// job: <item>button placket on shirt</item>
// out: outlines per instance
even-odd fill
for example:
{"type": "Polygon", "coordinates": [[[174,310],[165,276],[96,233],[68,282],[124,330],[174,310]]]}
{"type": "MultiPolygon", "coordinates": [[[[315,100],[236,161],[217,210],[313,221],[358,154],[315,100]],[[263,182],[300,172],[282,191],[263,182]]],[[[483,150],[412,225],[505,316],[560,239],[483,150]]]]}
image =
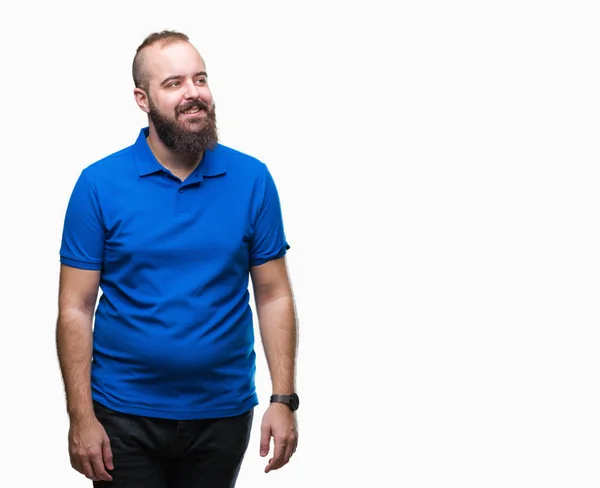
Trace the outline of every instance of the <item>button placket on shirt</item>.
{"type": "Polygon", "coordinates": [[[177,191],[177,200],[176,205],[177,213],[189,213],[191,210],[192,202],[194,198],[194,192],[198,191],[200,183],[202,180],[198,174],[194,174],[185,181],[181,183],[177,191]]]}

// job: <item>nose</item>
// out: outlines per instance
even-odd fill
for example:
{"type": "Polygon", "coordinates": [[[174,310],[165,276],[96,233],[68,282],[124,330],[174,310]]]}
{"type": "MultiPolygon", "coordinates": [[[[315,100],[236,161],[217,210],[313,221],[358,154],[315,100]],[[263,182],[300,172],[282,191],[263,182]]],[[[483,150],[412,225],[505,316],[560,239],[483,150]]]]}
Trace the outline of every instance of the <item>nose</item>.
{"type": "Polygon", "coordinates": [[[186,99],[198,99],[200,94],[199,88],[196,85],[192,80],[188,80],[185,87],[185,95],[184,95],[186,99]]]}

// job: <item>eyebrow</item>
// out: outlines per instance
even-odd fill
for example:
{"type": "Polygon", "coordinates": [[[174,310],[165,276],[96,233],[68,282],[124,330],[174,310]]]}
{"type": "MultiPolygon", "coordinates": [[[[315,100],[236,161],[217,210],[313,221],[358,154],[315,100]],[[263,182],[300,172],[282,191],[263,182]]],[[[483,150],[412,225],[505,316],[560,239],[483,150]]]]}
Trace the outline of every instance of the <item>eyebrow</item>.
{"type": "MultiPolygon", "coordinates": [[[[179,80],[185,77],[186,76],[180,75],[174,75],[169,77],[168,77],[161,82],[161,85],[164,85],[171,81],[175,80],[179,80]]],[[[203,77],[207,77],[207,73],[205,71],[201,71],[196,73],[195,73],[193,77],[195,78],[203,76],[203,77]]]]}

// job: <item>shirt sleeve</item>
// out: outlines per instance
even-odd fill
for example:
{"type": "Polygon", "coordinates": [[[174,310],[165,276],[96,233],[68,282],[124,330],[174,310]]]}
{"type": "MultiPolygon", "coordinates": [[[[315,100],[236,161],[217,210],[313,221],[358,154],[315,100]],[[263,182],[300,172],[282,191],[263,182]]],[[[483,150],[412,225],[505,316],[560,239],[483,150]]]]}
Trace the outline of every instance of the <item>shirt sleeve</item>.
{"type": "Polygon", "coordinates": [[[255,221],[253,234],[250,243],[250,265],[255,266],[263,264],[271,260],[279,258],[284,256],[290,247],[287,242],[284,229],[281,206],[277,188],[271,174],[265,165],[265,171],[262,183],[263,187],[258,193],[261,197],[258,210],[255,221]]]}
{"type": "Polygon", "coordinates": [[[60,253],[60,262],[68,266],[90,270],[101,270],[104,258],[105,230],[102,222],[101,211],[96,192],[84,169],[77,181],[72,192],[67,208],[64,223],[60,253]]]}

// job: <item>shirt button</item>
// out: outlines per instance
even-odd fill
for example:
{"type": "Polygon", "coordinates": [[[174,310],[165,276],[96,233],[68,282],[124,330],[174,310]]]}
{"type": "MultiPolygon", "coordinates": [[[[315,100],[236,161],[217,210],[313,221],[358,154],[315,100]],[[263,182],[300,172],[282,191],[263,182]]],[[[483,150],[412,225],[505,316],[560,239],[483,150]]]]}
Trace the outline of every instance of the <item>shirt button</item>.
{"type": "Polygon", "coordinates": [[[183,189],[179,189],[179,193],[183,193],[183,189]]]}

